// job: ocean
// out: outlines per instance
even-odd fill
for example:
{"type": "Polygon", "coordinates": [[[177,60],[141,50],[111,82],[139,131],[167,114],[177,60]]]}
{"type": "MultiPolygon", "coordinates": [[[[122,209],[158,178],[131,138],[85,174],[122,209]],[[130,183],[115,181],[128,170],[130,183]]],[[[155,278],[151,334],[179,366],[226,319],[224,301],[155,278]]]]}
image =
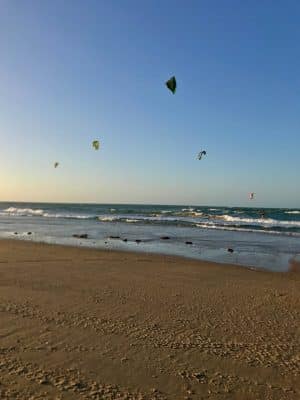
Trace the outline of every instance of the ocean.
{"type": "Polygon", "coordinates": [[[175,255],[225,263],[232,263],[257,268],[263,268],[275,271],[287,271],[291,261],[300,259],[300,209],[252,208],[235,207],[158,205],[76,204],[25,203],[3,202],[0,205],[0,237],[52,243],[120,250],[128,250],[175,255]],[[87,233],[88,239],[72,237],[87,233]],[[228,248],[234,249],[229,253],[228,248]]]}

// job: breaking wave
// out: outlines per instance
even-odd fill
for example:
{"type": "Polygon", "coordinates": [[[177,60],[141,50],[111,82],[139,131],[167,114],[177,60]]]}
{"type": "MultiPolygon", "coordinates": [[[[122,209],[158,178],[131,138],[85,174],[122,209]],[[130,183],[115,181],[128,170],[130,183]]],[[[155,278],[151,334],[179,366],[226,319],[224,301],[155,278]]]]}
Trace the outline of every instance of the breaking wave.
{"type": "Polygon", "coordinates": [[[224,216],[220,216],[226,221],[239,223],[244,225],[245,224],[268,226],[275,226],[273,227],[280,226],[291,227],[296,226],[300,227],[300,221],[293,221],[277,220],[269,218],[243,218],[235,217],[227,215],[222,215],[224,216]]]}
{"type": "Polygon", "coordinates": [[[98,205],[93,206],[85,205],[50,205],[43,207],[42,203],[36,208],[28,206],[24,204],[24,207],[10,206],[0,210],[0,217],[21,217],[41,218],[87,220],[93,220],[102,223],[123,223],[145,225],[150,224],[208,229],[236,230],[254,232],[262,231],[268,233],[291,234],[300,235],[300,210],[295,210],[270,209],[266,210],[241,208],[230,208],[222,207],[218,208],[200,207],[158,206],[113,206],[115,207],[98,205]]]}
{"type": "Polygon", "coordinates": [[[33,216],[51,218],[61,218],[88,219],[92,219],[94,218],[89,215],[70,214],[64,213],[49,213],[42,209],[20,208],[12,207],[10,207],[2,211],[0,215],[15,216],[23,216],[28,217],[33,216]]]}
{"type": "Polygon", "coordinates": [[[22,208],[10,207],[6,209],[3,212],[11,215],[21,215],[19,216],[34,215],[43,216],[44,211],[41,209],[22,208]]]}

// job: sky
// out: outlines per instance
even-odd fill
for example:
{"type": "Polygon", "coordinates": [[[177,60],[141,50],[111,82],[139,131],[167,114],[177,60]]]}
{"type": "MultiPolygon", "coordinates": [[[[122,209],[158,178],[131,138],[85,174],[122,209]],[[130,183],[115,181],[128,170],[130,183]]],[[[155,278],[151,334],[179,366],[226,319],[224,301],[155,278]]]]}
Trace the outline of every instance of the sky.
{"type": "Polygon", "coordinates": [[[0,201],[19,201],[176,204],[283,207],[300,207],[300,89],[300,1],[282,0],[194,0],[184,1],[148,0],[48,0],[0,0],[0,201]],[[175,96],[165,87],[165,81],[173,75],[177,78],[177,90],[175,96]],[[92,149],[91,141],[100,139],[101,147],[98,152],[92,149]],[[208,155],[198,162],[196,153],[205,149],[208,155]],[[256,192],[255,202],[249,202],[248,192],[256,192]],[[61,162],[58,168],[52,167],[55,161],[61,162]]]}

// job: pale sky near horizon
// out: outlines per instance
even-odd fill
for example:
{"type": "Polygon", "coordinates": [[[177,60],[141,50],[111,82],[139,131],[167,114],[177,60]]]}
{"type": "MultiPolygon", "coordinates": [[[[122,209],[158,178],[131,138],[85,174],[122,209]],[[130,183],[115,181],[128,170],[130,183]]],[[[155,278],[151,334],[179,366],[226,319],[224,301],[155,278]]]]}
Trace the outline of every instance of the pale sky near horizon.
{"type": "Polygon", "coordinates": [[[300,207],[300,87],[300,3],[296,1],[237,1],[211,1],[117,0],[111,1],[89,0],[43,0],[0,0],[0,201],[27,201],[188,204],[279,207],[300,207]],[[173,74],[177,76],[178,86],[175,96],[167,90],[164,83],[173,74]],[[100,139],[101,147],[98,152],[91,148],[92,139],[100,139]],[[208,152],[202,161],[196,161],[197,153],[203,149],[208,152]],[[249,202],[248,192],[256,192],[256,202],[249,202]],[[53,166],[55,161],[61,162],[56,170],[53,166]]]}

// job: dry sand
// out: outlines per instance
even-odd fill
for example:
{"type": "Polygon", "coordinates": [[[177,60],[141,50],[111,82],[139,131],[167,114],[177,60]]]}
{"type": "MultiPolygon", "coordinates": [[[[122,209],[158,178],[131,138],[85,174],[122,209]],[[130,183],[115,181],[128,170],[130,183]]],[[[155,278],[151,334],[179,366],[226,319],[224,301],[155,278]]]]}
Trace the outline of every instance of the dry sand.
{"type": "Polygon", "coordinates": [[[0,244],[0,399],[7,399],[236,399],[240,400],[249,399],[300,399],[300,273],[285,274],[253,271],[245,268],[177,258],[168,256],[102,251],[2,240],[0,244]]]}

